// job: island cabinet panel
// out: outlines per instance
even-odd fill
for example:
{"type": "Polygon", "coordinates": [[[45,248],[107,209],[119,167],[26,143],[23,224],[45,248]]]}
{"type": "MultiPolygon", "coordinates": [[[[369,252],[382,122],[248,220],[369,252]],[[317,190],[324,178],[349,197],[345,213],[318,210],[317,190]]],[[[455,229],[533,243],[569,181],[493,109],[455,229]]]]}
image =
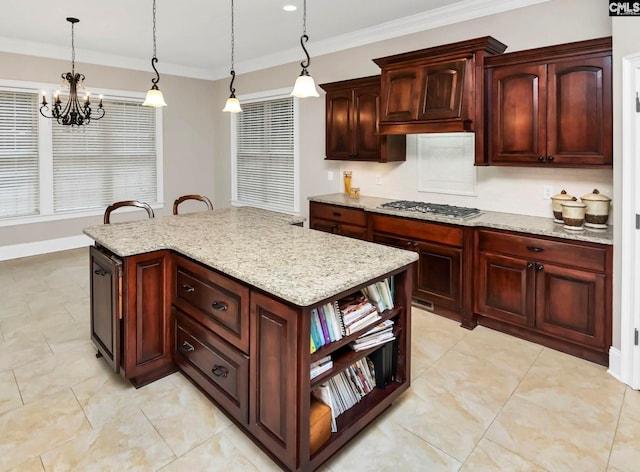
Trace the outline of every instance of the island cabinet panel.
{"type": "MultiPolygon", "coordinates": [[[[295,470],[298,462],[299,414],[298,390],[299,382],[303,380],[298,377],[298,347],[300,342],[298,338],[300,317],[298,311],[258,292],[251,292],[251,299],[251,358],[249,389],[250,393],[250,431],[263,444],[284,464],[291,470],[295,470]]],[[[308,333],[306,337],[308,347],[308,333]]]]}
{"type": "Polygon", "coordinates": [[[124,258],[125,297],[124,332],[124,349],[123,364],[126,375],[137,386],[143,385],[173,370],[172,351],[172,327],[170,321],[172,267],[172,259],[170,251],[159,251],[124,258]]]}
{"type": "Polygon", "coordinates": [[[355,208],[349,208],[341,206],[314,202],[310,202],[310,228],[339,235],[346,236],[358,239],[367,239],[367,215],[364,210],[355,208]]]}
{"type": "Polygon", "coordinates": [[[486,58],[486,91],[488,106],[486,163],[477,155],[477,164],[503,165],[611,168],[613,151],[612,128],[612,81],[611,38],[596,39],[517,52],[486,58]]]}
{"type": "Polygon", "coordinates": [[[608,361],[608,351],[611,344],[611,293],[612,247],[592,243],[528,236],[496,230],[478,229],[476,240],[475,273],[477,284],[474,309],[479,323],[606,365],[608,361]]]}

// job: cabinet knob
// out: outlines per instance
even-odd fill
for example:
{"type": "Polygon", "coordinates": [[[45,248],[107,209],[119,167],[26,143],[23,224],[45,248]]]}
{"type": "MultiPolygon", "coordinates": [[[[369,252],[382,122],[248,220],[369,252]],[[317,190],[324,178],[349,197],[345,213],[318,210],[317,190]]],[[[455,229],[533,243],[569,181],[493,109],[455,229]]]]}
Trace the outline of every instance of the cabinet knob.
{"type": "Polygon", "coordinates": [[[340,217],[342,216],[340,212],[335,211],[332,213],[334,217],[340,217]]]}
{"type": "Polygon", "coordinates": [[[227,311],[228,307],[228,306],[226,303],[218,301],[214,301],[212,304],[212,308],[219,311],[227,311]]]}
{"type": "Polygon", "coordinates": [[[529,251],[536,252],[543,252],[544,250],[544,248],[537,247],[533,246],[527,246],[527,248],[529,251]]]}
{"type": "Polygon", "coordinates": [[[529,269],[531,269],[535,266],[534,265],[532,262],[528,262],[526,266],[528,270],[529,269]]]}
{"type": "Polygon", "coordinates": [[[548,157],[547,155],[547,160],[551,162],[554,161],[554,156],[550,155],[548,157]]]}
{"type": "Polygon", "coordinates": [[[544,265],[540,264],[537,264],[536,267],[537,270],[540,271],[544,269],[544,265]]]}
{"type": "Polygon", "coordinates": [[[187,284],[183,284],[181,288],[186,292],[190,293],[195,291],[195,288],[187,284]]]}
{"type": "Polygon", "coordinates": [[[186,352],[191,352],[195,350],[194,346],[189,343],[186,341],[184,341],[181,346],[181,349],[186,352]]]}
{"type": "Polygon", "coordinates": [[[540,162],[541,162],[545,160],[544,156],[540,155],[539,154],[538,159],[540,162]]]}
{"type": "Polygon", "coordinates": [[[225,377],[227,377],[228,373],[228,369],[223,366],[215,365],[214,366],[212,370],[213,375],[224,378],[225,377]]]}

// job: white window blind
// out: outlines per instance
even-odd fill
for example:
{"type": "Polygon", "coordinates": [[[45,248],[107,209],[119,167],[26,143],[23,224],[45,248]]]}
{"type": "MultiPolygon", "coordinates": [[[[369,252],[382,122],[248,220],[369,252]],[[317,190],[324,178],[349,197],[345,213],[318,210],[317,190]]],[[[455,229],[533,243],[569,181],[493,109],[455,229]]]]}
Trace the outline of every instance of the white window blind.
{"type": "Polygon", "coordinates": [[[55,213],[96,208],[104,208],[115,201],[124,200],[140,200],[152,204],[157,202],[156,125],[155,108],[142,106],[137,102],[104,100],[104,106],[106,110],[105,118],[80,128],[53,125],[53,181],[55,213]]]}
{"type": "Polygon", "coordinates": [[[243,112],[236,115],[236,157],[236,202],[278,211],[296,212],[295,206],[294,109],[293,98],[289,97],[242,103],[243,112]]]}
{"type": "Polygon", "coordinates": [[[39,214],[39,166],[38,143],[38,93],[0,91],[0,218],[34,215],[39,214]]]}

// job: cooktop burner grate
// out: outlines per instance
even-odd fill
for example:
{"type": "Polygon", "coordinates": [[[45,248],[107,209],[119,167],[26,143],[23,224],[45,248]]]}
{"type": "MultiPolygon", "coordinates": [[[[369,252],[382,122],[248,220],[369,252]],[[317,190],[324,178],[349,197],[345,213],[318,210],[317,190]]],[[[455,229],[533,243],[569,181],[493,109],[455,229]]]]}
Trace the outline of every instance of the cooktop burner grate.
{"type": "Polygon", "coordinates": [[[452,218],[464,219],[479,215],[482,212],[476,208],[461,207],[444,204],[436,204],[424,202],[401,200],[382,204],[381,207],[391,209],[406,211],[413,211],[440,216],[444,216],[452,218]]]}

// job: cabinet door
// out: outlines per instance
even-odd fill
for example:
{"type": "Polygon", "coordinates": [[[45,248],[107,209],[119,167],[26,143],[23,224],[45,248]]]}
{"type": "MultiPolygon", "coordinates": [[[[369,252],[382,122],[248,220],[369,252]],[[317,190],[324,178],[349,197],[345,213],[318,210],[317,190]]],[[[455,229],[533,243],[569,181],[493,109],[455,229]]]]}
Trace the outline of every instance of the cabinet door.
{"type": "Polygon", "coordinates": [[[476,311],[482,315],[506,321],[518,325],[531,327],[534,325],[535,281],[534,276],[535,264],[522,259],[494,254],[487,252],[480,252],[478,256],[478,265],[476,273],[477,286],[476,299],[476,311]]]}
{"type": "Polygon", "coordinates": [[[548,158],[555,163],[569,165],[612,165],[612,107],[611,84],[611,56],[602,56],[553,63],[548,65],[548,95],[547,148],[548,158]]]}
{"type": "Polygon", "coordinates": [[[296,469],[299,405],[296,388],[301,381],[298,376],[297,356],[302,347],[306,347],[308,353],[308,333],[306,345],[298,346],[299,323],[302,318],[297,311],[262,294],[251,291],[251,353],[249,390],[250,428],[255,437],[292,470],[296,469]]]}
{"type": "Polygon", "coordinates": [[[353,156],[353,119],[352,94],[351,90],[328,91],[326,99],[326,157],[329,159],[347,159],[353,156]]]}
{"type": "Polygon", "coordinates": [[[372,86],[370,87],[361,87],[354,90],[354,110],[353,114],[354,122],[353,127],[354,131],[353,138],[354,143],[353,154],[354,158],[365,160],[375,160],[380,159],[381,149],[381,138],[377,133],[377,120],[379,104],[379,86],[372,86]]]}
{"type": "Polygon", "coordinates": [[[172,367],[171,343],[173,331],[170,321],[171,289],[171,254],[167,251],[160,251],[125,258],[125,293],[124,334],[125,345],[123,362],[126,376],[138,387],[167,373],[172,367]]]}
{"type": "Polygon", "coordinates": [[[518,163],[523,164],[546,163],[546,68],[544,64],[535,64],[496,68],[490,71],[488,81],[490,99],[488,132],[489,140],[489,158],[492,163],[518,163]]]}
{"type": "Polygon", "coordinates": [[[447,246],[435,243],[430,243],[419,241],[416,247],[420,257],[417,269],[416,283],[414,287],[414,296],[419,299],[450,308],[456,311],[460,311],[462,307],[462,249],[447,246]]]}
{"type": "Polygon", "coordinates": [[[90,311],[91,340],[98,351],[115,372],[119,372],[121,359],[121,326],[122,310],[121,303],[122,263],[116,259],[113,259],[95,247],[91,245],[90,252],[91,313],[90,311]]]}
{"type": "Polygon", "coordinates": [[[417,120],[423,70],[411,67],[383,71],[381,75],[381,89],[383,92],[380,122],[391,122],[417,120]]]}
{"type": "Polygon", "coordinates": [[[606,279],[605,275],[555,266],[548,264],[539,265],[536,274],[536,328],[560,338],[602,349],[609,347],[605,345],[606,279]]]}
{"type": "Polygon", "coordinates": [[[427,66],[422,70],[420,88],[420,107],[418,111],[418,120],[434,120],[453,119],[461,117],[462,95],[464,82],[466,59],[427,66]]]}

